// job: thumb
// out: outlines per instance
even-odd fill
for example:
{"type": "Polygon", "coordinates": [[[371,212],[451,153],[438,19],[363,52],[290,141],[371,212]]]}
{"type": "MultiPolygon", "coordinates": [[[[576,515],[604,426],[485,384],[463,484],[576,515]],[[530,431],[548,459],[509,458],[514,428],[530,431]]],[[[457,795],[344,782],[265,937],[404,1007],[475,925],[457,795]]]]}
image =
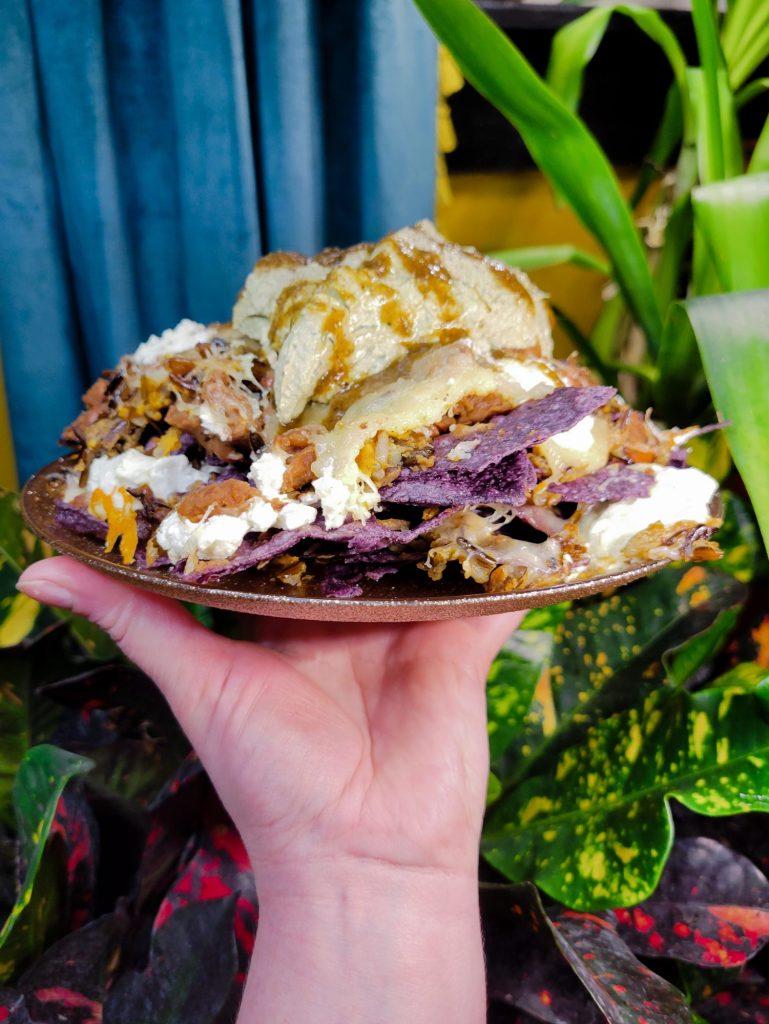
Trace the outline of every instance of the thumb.
{"type": "Polygon", "coordinates": [[[67,557],[56,557],[36,562],[25,570],[17,584],[19,590],[38,601],[70,610],[84,616],[107,632],[127,656],[157,683],[194,745],[198,742],[199,709],[222,688],[238,654],[238,645],[205,629],[177,602],[148,593],[99,573],[67,557]]]}

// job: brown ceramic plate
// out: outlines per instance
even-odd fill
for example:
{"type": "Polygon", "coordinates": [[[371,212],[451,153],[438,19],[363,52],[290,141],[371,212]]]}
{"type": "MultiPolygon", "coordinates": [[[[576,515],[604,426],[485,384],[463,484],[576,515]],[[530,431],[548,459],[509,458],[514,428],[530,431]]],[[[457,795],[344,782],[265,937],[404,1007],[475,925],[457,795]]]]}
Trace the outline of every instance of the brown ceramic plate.
{"type": "Polygon", "coordinates": [[[328,621],[383,622],[434,620],[473,616],[540,607],[566,600],[576,599],[634,581],[664,566],[667,562],[649,563],[616,573],[588,580],[502,594],[486,594],[473,582],[458,577],[434,583],[418,569],[403,570],[395,577],[388,576],[377,582],[368,581],[363,584],[363,595],[353,598],[331,598],[322,595],[318,587],[311,583],[292,588],[254,570],[215,584],[203,585],[188,583],[162,569],[146,569],[122,565],[118,554],[105,554],[101,542],[74,533],[58,524],[55,517],[54,478],[67,463],[63,458],[43,468],[28,481],[22,493],[21,506],[26,521],[38,535],[60,553],[70,555],[93,568],[161,595],[218,608],[281,617],[328,621]]]}

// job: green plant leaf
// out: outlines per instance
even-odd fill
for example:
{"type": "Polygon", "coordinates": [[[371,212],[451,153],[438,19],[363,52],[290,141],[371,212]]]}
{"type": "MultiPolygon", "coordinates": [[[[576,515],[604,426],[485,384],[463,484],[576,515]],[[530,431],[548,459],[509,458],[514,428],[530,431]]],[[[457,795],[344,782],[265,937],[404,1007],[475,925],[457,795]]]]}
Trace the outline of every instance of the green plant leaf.
{"type": "Polygon", "coordinates": [[[732,88],[737,89],[746,81],[753,72],[769,55],[769,8],[764,0],[736,0],[729,5],[721,33],[721,43],[728,68],[732,88]]]}
{"type": "Polygon", "coordinates": [[[617,281],[645,333],[651,350],[656,352],[661,332],[661,319],[644,250],[615,175],[599,145],[584,125],[540,78],[517,49],[472,0],[414,0],[427,21],[457,61],[465,77],[516,126],[536,163],[609,255],[617,281]]]}
{"type": "Polygon", "coordinates": [[[495,251],[486,254],[494,258],[500,260],[515,268],[530,271],[562,264],[569,264],[609,276],[611,269],[607,262],[594,255],[569,244],[564,244],[495,251]]]}
{"type": "Polygon", "coordinates": [[[739,110],[754,99],[764,94],[769,88],[769,77],[763,77],[750,82],[735,94],[735,103],[737,110],[739,110]]]}
{"type": "Polygon", "coordinates": [[[691,681],[698,671],[707,666],[723,647],[737,622],[738,610],[732,608],[721,610],[712,625],[698,634],[688,639],[681,645],[666,652],[662,657],[668,678],[673,685],[682,686],[691,681]]]}
{"type": "Polygon", "coordinates": [[[769,288],[769,173],[743,175],[693,189],[692,198],[696,226],[701,234],[718,277],[722,290],[727,292],[769,288]]]}
{"type": "Polygon", "coordinates": [[[720,570],[730,573],[742,582],[747,583],[752,580],[756,572],[757,564],[762,554],[762,547],[755,520],[748,505],[741,499],[729,491],[721,491],[721,497],[724,508],[722,525],[715,538],[722,549],[724,555],[719,563],[720,570]]]}
{"type": "Polygon", "coordinates": [[[692,15],[702,71],[690,81],[689,90],[698,113],[697,119],[701,127],[699,132],[698,149],[700,156],[700,178],[704,182],[724,179],[726,166],[722,126],[721,91],[719,84],[719,71],[725,71],[725,62],[718,35],[715,10],[712,0],[692,0],[692,15]]]}
{"type": "Polygon", "coordinates": [[[501,756],[520,731],[529,712],[537,683],[550,658],[553,644],[552,635],[546,632],[518,630],[509,639],[492,664],[487,683],[488,730],[492,765],[501,756]]]}
{"type": "Polygon", "coordinates": [[[632,20],[638,28],[659,45],[671,65],[684,111],[685,137],[689,136],[688,96],[686,82],[686,58],[675,35],[656,10],[632,4],[615,3],[595,8],[558,30],[553,39],[546,79],[551,88],[572,111],[577,110],[582,92],[585,68],[595,54],[602,41],[612,15],[620,14],[632,20]]]}
{"type": "Polygon", "coordinates": [[[565,612],[562,621],[555,629],[551,668],[545,670],[534,701],[521,730],[507,753],[501,778],[507,789],[530,773],[552,769],[559,751],[583,739],[587,727],[605,716],[631,706],[665,682],[663,654],[711,627],[721,610],[737,607],[745,596],[746,588],[732,577],[704,565],[667,569],[617,592],[586,599],[565,612]]]}
{"type": "Polygon", "coordinates": [[[28,751],[19,769],[13,788],[20,858],[24,868],[24,874],[16,901],[0,932],[0,981],[7,980],[17,965],[41,949],[49,924],[48,913],[52,897],[44,899],[37,895],[37,879],[59,799],[69,779],[89,771],[92,761],[44,743],[28,751]]]}
{"type": "Polygon", "coordinates": [[[769,171],[769,116],[767,118],[757,141],[747,170],[749,174],[755,174],[769,171]]]}
{"type": "Polygon", "coordinates": [[[735,464],[746,486],[759,522],[765,545],[769,545],[769,475],[766,470],[769,459],[769,406],[766,400],[769,388],[769,289],[691,299],[681,307],[698,342],[707,378],[719,416],[731,424],[725,430],[735,464]]]}
{"type": "Polygon", "coordinates": [[[513,880],[533,879],[551,896],[575,908],[584,910],[633,904],[648,897],[656,887],[672,843],[672,822],[668,800],[673,797],[700,814],[723,815],[752,810],[769,810],[769,686],[762,684],[749,694],[710,688],[693,695],[683,691],[657,690],[638,706],[599,722],[588,731],[584,742],[560,753],[554,772],[532,778],[491,809],[482,846],[489,862],[513,880]]]}

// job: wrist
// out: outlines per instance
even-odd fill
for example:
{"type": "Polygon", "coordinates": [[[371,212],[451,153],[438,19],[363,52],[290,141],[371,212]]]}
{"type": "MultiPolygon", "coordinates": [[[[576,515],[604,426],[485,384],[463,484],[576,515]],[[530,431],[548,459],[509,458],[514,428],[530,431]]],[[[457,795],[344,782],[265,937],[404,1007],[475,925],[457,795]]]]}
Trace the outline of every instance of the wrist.
{"type": "Polygon", "coordinates": [[[471,1024],[485,1020],[485,985],[476,872],[451,872],[428,868],[409,868],[373,861],[315,864],[310,872],[257,875],[260,915],[254,958],[239,1024],[259,1024],[263,1021],[302,1019],[305,1024],[325,1024],[353,1020],[358,1024],[407,1020],[414,1024],[471,1024]],[[316,1016],[307,1017],[308,992],[317,992],[316,1016]]]}

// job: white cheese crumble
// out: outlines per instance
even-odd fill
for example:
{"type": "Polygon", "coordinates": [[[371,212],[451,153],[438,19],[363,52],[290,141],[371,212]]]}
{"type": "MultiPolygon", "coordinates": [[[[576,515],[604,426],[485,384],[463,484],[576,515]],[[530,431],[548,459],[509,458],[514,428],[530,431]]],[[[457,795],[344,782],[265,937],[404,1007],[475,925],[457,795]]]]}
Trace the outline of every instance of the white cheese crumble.
{"type": "Polygon", "coordinates": [[[135,363],[143,366],[157,363],[173,355],[192,349],[198,344],[209,341],[216,335],[214,329],[188,319],[183,319],[176,327],[164,330],[160,336],[151,335],[147,341],[139,345],[131,357],[135,363]]]}
{"type": "Polygon", "coordinates": [[[631,499],[610,503],[584,516],[579,529],[595,557],[614,557],[620,554],[630,539],[659,521],[664,527],[671,527],[681,522],[705,523],[709,517],[709,506],[718,486],[715,480],[695,467],[680,469],[650,465],[656,479],[648,497],[631,499]]]}
{"type": "Polygon", "coordinates": [[[266,452],[253,459],[248,475],[249,481],[250,479],[265,498],[277,498],[281,496],[283,480],[286,468],[285,461],[277,454],[266,452]]]}
{"type": "Polygon", "coordinates": [[[215,471],[210,467],[199,470],[195,469],[183,454],[155,457],[146,454],[136,449],[130,449],[114,457],[100,456],[91,463],[88,476],[87,490],[90,495],[98,488],[108,495],[121,487],[129,489],[148,485],[155,497],[165,502],[174,495],[184,493],[198,483],[207,482],[215,471]]]}
{"type": "Polygon", "coordinates": [[[156,541],[166,551],[173,564],[193,555],[202,560],[227,559],[237,551],[248,532],[262,533],[273,527],[293,529],[308,525],[316,519],[317,510],[297,502],[289,502],[277,511],[270,503],[256,496],[238,516],[222,514],[205,517],[196,523],[173,511],[162,521],[155,534],[156,541]]]}

